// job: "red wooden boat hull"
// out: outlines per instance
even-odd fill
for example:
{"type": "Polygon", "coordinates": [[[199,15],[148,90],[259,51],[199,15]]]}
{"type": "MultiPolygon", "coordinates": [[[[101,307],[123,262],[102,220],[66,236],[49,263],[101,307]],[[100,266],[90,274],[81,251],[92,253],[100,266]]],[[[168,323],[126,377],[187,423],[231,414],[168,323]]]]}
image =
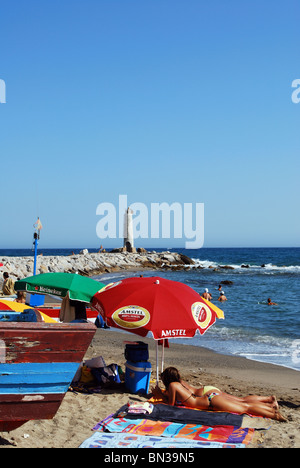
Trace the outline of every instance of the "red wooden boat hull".
{"type": "Polygon", "coordinates": [[[22,323],[10,322],[0,324],[0,431],[10,431],[30,420],[37,419],[52,419],[56,413],[71,382],[91,342],[96,330],[95,325],[88,323],[56,324],[50,324],[42,322],[34,323],[22,323]]]}
{"type": "MultiPolygon", "coordinates": [[[[58,307],[36,307],[39,311],[56,320],[59,321],[60,312],[60,308],[58,307]]],[[[89,322],[95,323],[95,321],[98,315],[98,312],[89,308],[86,309],[87,314],[87,318],[89,322]]]]}
{"type": "Polygon", "coordinates": [[[0,432],[9,432],[19,427],[30,420],[49,419],[53,419],[59,408],[63,400],[65,394],[52,394],[44,395],[42,401],[36,400],[36,395],[29,395],[25,401],[23,401],[24,397],[23,395],[8,395],[1,396],[0,409],[0,432]]]}

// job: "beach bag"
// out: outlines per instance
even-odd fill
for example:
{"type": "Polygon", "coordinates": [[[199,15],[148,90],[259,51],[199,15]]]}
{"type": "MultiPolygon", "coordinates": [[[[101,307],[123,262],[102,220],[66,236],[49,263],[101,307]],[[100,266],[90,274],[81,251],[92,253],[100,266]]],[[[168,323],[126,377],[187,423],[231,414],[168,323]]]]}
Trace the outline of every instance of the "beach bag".
{"type": "Polygon", "coordinates": [[[147,344],[140,341],[139,342],[127,343],[125,346],[125,350],[124,354],[127,361],[136,362],[144,362],[148,361],[149,357],[148,344],[147,344]]]}
{"type": "Polygon", "coordinates": [[[120,376],[119,378],[118,365],[116,364],[110,364],[110,365],[103,367],[96,368],[92,368],[91,371],[95,379],[99,385],[108,386],[112,384],[117,384],[121,383],[120,376]]]}
{"type": "Polygon", "coordinates": [[[97,357],[87,360],[84,363],[84,365],[88,366],[89,368],[93,368],[106,367],[106,363],[103,357],[101,356],[97,356],[97,357]]]}
{"type": "Polygon", "coordinates": [[[80,382],[81,384],[90,385],[94,383],[95,383],[94,377],[92,373],[90,368],[84,365],[83,365],[81,369],[81,373],[80,382]]]}

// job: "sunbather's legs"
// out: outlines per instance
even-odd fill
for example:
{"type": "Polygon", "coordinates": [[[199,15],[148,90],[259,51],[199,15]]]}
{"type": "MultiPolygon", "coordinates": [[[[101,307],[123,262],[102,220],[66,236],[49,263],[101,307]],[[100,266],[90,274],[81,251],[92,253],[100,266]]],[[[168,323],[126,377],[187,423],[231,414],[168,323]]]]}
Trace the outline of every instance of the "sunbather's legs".
{"type": "Polygon", "coordinates": [[[262,402],[250,402],[236,401],[233,399],[228,398],[222,394],[213,397],[211,403],[213,411],[214,410],[230,412],[234,412],[242,414],[248,413],[253,415],[265,417],[272,419],[275,419],[279,421],[283,421],[285,420],[279,412],[274,408],[270,407],[270,405],[262,402]]]}
{"type": "Polygon", "coordinates": [[[264,403],[269,405],[273,408],[277,409],[279,408],[278,403],[275,396],[263,396],[251,395],[244,397],[238,397],[230,394],[224,393],[222,393],[223,396],[227,398],[237,402],[256,403],[264,403]]]}

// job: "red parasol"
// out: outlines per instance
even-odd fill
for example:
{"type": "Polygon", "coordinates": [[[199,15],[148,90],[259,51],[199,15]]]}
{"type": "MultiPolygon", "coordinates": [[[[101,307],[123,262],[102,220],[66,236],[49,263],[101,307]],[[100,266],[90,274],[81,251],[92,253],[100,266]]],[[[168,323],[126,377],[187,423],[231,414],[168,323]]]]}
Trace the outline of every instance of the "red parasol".
{"type": "Polygon", "coordinates": [[[112,327],[119,328],[143,337],[150,333],[155,340],[174,338],[192,338],[198,333],[203,334],[210,326],[214,324],[217,318],[224,318],[224,313],[211,303],[203,298],[194,290],[185,284],[158,277],[133,277],[112,284],[103,289],[92,298],[92,306],[98,310],[107,324],[112,327]]]}

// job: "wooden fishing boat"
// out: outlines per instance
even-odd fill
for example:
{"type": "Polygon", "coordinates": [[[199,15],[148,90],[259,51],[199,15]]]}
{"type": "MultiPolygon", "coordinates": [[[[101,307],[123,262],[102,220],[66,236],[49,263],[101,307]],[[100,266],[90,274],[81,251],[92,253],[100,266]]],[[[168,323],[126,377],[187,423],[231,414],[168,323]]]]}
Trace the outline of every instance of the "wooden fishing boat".
{"type": "MultiPolygon", "coordinates": [[[[57,298],[52,296],[47,296],[44,304],[39,306],[36,306],[36,309],[53,319],[59,322],[60,313],[61,309],[61,298],[57,298]]],[[[92,323],[94,324],[96,319],[98,315],[98,312],[94,309],[90,307],[86,307],[87,320],[92,323]]]]}
{"type": "MultiPolygon", "coordinates": [[[[60,312],[60,307],[58,306],[59,307],[53,306],[55,307],[47,306],[38,306],[37,309],[53,319],[59,322],[60,312]]],[[[87,316],[87,320],[92,323],[95,323],[95,321],[98,315],[98,313],[96,310],[89,308],[86,309],[87,316]]]]}
{"type": "MultiPolygon", "coordinates": [[[[90,323],[46,323],[41,321],[31,322],[9,321],[17,319],[6,313],[6,318],[0,322],[0,431],[10,431],[20,426],[29,420],[42,419],[52,419],[55,415],[91,342],[96,330],[95,326],[90,323]]],[[[21,320],[26,320],[23,313],[21,320]]]]}

